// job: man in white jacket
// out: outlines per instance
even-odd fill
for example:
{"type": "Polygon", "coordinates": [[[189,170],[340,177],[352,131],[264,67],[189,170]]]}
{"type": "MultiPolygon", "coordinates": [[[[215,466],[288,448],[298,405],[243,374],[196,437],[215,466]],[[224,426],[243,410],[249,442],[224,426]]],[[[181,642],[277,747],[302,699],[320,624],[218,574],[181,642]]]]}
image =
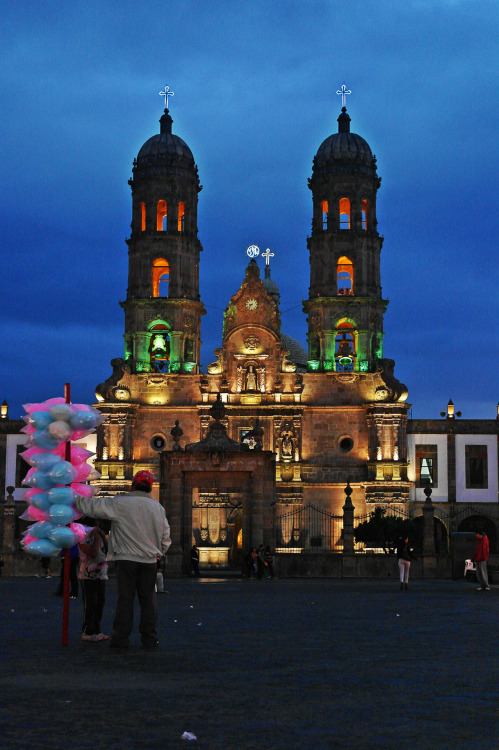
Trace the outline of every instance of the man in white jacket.
{"type": "Polygon", "coordinates": [[[150,472],[140,471],[133,477],[131,492],[110,498],[77,498],[75,505],[79,512],[90,517],[111,520],[111,528],[107,559],[115,561],[118,592],[118,596],[113,626],[113,633],[108,646],[115,648],[127,648],[133,625],[133,612],[135,593],[137,594],[141,610],[139,630],[144,648],[154,648],[158,646],[158,614],[155,588],[157,559],[166,552],[171,544],[169,525],[163,507],[150,496],[154,478],[150,472]]]}

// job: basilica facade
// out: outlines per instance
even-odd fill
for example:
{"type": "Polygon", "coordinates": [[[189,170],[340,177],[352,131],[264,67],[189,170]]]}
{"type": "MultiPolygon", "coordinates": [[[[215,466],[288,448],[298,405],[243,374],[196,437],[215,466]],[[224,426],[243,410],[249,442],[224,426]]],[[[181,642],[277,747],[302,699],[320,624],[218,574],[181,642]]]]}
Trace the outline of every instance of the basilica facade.
{"type": "MultiPolygon", "coordinates": [[[[134,161],[131,180],[132,204],[128,288],[124,303],[124,356],[112,360],[113,374],[97,388],[98,407],[107,417],[98,432],[96,463],[102,493],[109,494],[125,489],[136,470],[147,469],[156,475],[155,495],[159,498],[160,454],[206,439],[215,400],[224,406],[222,422],[231,441],[272,454],[275,480],[267,501],[278,514],[311,504],[332,514],[341,513],[347,480],[353,489],[352,500],[359,513],[376,504],[405,506],[409,499],[406,452],[407,388],[394,377],[394,362],[383,357],[383,316],[388,302],[382,296],[379,264],[383,239],[378,232],[375,205],[380,184],[375,157],[365,139],[350,130],[350,118],[344,106],[338,118],[338,129],[318,147],[310,176],[312,231],[308,241],[310,272],[309,298],[302,305],[308,321],[308,350],[281,330],[278,286],[272,278],[267,254],[264,279],[254,258],[249,262],[239,288],[227,301],[220,347],[204,373],[200,365],[201,323],[204,309],[199,287],[199,266],[202,248],[197,229],[198,196],[201,189],[195,160],[187,144],[172,131],[172,119],[167,108],[160,120],[160,132],[145,142],[134,161]],[[175,441],[171,432],[176,420],[182,436],[175,441]],[[261,440],[255,441],[253,433],[257,419],[261,440]]],[[[211,534],[207,519],[203,528],[193,528],[193,541],[198,530],[215,545],[221,535],[211,534]]],[[[224,507],[217,516],[215,504],[210,515],[212,525],[219,529],[224,507]]],[[[195,489],[196,498],[209,491],[211,479],[195,489]]],[[[201,513],[193,513],[193,523],[199,525],[201,513]]],[[[246,547],[255,537],[238,541],[246,547]]]]}

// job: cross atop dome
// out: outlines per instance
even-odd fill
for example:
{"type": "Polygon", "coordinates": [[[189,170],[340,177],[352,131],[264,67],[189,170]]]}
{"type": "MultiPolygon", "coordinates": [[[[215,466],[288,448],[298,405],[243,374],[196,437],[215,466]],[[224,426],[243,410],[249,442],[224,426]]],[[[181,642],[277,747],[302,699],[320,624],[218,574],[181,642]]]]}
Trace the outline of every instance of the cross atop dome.
{"type": "Polygon", "coordinates": [[[343,84],[340,89],[336,92],[337,95],[341,95],[342,99],[342,109],[346,110],[346,96],[352,94],[351,90],[347,90],[347,88],[345,84],[343,84]]]}
{"type": "Polygon", "coordinates": [[[166,97],[165,98],[165,109],[168,110],[168,97],[170,96],[174,96],[174,92],[169,90],[169,86],[165,86],[164,91],[160,91],[158,95],[166,97]]]}

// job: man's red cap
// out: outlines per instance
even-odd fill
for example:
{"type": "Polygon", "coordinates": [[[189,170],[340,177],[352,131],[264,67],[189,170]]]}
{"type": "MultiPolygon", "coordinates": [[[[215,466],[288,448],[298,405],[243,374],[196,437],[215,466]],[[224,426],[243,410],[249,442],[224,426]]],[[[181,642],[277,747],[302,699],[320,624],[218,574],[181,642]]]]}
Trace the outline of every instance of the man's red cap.
{"type": "Polygon", "coordinates": [[[154,479],[153,475],[149,471],[143,470],[136,473],[133,478],[133,481],[138,484],[148,488],[150,491],[153,485],[154,479]]]}

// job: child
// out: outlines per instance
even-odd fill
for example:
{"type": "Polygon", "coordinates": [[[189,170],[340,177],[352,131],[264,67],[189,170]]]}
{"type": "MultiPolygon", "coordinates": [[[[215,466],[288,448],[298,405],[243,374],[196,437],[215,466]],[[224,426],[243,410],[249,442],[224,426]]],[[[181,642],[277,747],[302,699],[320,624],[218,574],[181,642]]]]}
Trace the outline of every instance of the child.
{"type": "Polygon", "coordinates": [[[105,593],[108,565],[106,560],[107,548],[107,540],[104,532],[100,529],[98,521],[87,519],[87,525],[94,524],[94,528],[88,532],[83,542],[79,544],[80,565],[79,578],[81,582],[83,603],[83,615],[82,640],[94,642],[108,640],[109,636],[105,635],[101,632],[101,621],[105,600],[105,593]]]}

